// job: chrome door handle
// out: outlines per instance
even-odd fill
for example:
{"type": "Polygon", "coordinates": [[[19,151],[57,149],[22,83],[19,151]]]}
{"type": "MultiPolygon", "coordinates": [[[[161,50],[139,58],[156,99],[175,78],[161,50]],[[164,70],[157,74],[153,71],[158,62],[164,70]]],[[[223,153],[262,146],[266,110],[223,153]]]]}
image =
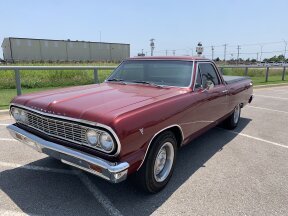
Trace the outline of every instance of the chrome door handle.
{"type": "Polygon", "coordinates": [[[227,90],[223,90],[222,93],[227,93],[229,91],[227,90]]]}

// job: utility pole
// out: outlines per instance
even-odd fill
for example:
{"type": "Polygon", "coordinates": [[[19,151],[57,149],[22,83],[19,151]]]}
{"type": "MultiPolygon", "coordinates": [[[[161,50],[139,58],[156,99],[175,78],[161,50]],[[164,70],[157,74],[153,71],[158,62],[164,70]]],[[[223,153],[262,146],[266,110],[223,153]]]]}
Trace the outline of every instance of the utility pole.
{"type": "Polygon", "coordinates": [[[263,49],[263,45],[260,45],[261,49],[260,56],[260,63],[262,61],[262,57],[263,49]]]}
{"type": "Polygon", "coordinates": [[[166,57],[168,54],[168,50],[166,50],[166,57]]]}
{"type": "Polygon", "coordinates": [[[237,47],[238,52],[237,50],[237,65],[239,62],[239,50],[241,49],[239,44],[237,47]]]}
{"type": "Polygon", "coordinates": [[[101,31],[99,31],[100,41],[101,43],[101,31]]]}
{"type": "Polygon", "coordinates": [[[173,50],[173,56],[175,56],[175,54],[176,50],[173,50]]]}
{"type": "Polygon", "coordinates": [[[211,46],[212,52],[212,61],[214,58],[214,46],[211,46]]]}
{"type": "Polygon", "coordinates": [[[258,61],[258,57],[259,53],[258,52],[256,53],[257,57],[257,63],[258,61]]]}
{"type": "Polygon", "coordinates": [[[284,43],[285,43],[284,56],[284,62],[286,59],[286,55],[287,45],[287,41],[283,39],[284,43]]]}
{"type": "Polygon", "coordinates": [[[152,56],[153,56],[154,48],[155,50],[155,45],[154,40],[156,39],[151,38],[153,39],[150,39],[151,55],[152,56]]]}
{"type": "Polygon", "coordinates": [[[222,45],[224,46],[224,63],[226,63],[226,54],[227,44],[222,45]]]}

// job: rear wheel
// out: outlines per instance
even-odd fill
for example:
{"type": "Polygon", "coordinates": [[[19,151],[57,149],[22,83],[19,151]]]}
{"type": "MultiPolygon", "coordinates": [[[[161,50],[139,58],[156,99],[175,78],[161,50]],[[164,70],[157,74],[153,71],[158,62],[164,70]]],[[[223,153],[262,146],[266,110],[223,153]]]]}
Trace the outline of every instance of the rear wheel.
{"type": "Polygon", "coordinates": [[[241,113],[241,107],[239,103],[234,109],[233,113],[227,118],[225,124],[228,129],[232,129],[236,128],[239,122],[241,113]]]}
{"type": "Polygon", "coordinates": [[[159,135],[151,144],[151,148],[150,148],[144,163],[136,175],[138,182],[143,189],[148,192],[152,193],[156,193],[163,189],[167,184],[171,178],[174,167],[176,156],[177,142],[174,134],[170,131],[166,131],[159,135]]]}

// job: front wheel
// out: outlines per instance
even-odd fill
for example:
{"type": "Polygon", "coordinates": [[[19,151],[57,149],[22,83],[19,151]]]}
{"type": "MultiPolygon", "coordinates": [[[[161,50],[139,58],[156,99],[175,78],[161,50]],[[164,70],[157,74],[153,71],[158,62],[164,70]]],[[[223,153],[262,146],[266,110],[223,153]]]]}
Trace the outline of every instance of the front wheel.
{"type": "Polygon", "coordinates": [[[163,189],[167,184],[171,178],[174,167],[176,156],[177,142],[174,134],[170,131],[166,131],[159,135],[153,142],[143,165],[140,169],[137,174],[138,182],[143,189],[151,193],[156,193],[163,189]]]}
{"type": "Polygon", "coordinates": [[[241,113],[241,107],[239,103],[234,109],[233,113],[227,118],[225,124],[228,129],[232,129],[236,128],[239,122],[241,113]]]}

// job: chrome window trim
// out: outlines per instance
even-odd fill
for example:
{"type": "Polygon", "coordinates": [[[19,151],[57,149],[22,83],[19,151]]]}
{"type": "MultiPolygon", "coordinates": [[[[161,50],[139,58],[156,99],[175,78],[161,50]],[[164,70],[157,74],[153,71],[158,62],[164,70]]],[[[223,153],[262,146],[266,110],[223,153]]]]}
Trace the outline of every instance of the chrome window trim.
{"type": "Polygon", "coordinates": [[[182,139],[181,144],[184,140],[184,134],[182,129],[180,125],[176,124],[172,124],[174,125],[171,125],[162,129],[156,133],[154,135],[151,139],[146,150],[144,157],[141,163],[137,169],[137,171],[140,169],[143,164],[145,160],[151,144],[155,137],[162,132],[170,128],[175,127],[175,126],[179,128],[181,132],[182,139]]]}
{"type": "MultiPolygon", "coordinates": [[[[172,87],[177,88],[185,88],[183,89],[191,88],[192,83],[193,79],[193,74],[195,62],[195,60],[172,60],[175,61],[179,61],[192,62],[191,78],[190,83],[188,86],[176,86],[162,85],[158,85],[164,88],[166,87],[168,88],[172,87]]],[[[120,67],[121,64],[127,61],[135,61],[139,60],[138,61],[142,60],[149,61],[147,60],[156,61],[154,60],[161,61],[169,61],[169,59],[127,59],[129,60],[125,60],[120,63],[113,71],[110,75],[104,82],[107,83],[113,83],[113,81],[108,81],[113,74],[116,69],[120,67]]],[[[130,83],[132,84],[138,85],[142,85],[144,84],[134,83],[130,83]]],[[[124,80],[123,82],[125,82],[124,80]]]]}
{"type": "MultiPolygon", "coordinates": [[[[115,154],[110,156],[118,156],[121,150],[121,144],[119,139],[117,135],[112,128],[106,125],[100,123],[88,121],[87,120],[79,119],[57,115],[52,114],[44,112],[39,111],[26,106],[20,105],[15,103],[11,103],[9,108],[9,112],[11,112],[11,107],[17,107],[25,109],[39,114],[45,116],[47,116],[60,119],[86,124],[91,126],[103,128],[110,132],[113,136],[116,141],[117,145],[117,150],[115,154]]],[[[91,148],[107,154],[107,152],[96,149],[91,147],[91,148]]],[[[86,144],[85,146],[87,146],[86,144]]]]}

